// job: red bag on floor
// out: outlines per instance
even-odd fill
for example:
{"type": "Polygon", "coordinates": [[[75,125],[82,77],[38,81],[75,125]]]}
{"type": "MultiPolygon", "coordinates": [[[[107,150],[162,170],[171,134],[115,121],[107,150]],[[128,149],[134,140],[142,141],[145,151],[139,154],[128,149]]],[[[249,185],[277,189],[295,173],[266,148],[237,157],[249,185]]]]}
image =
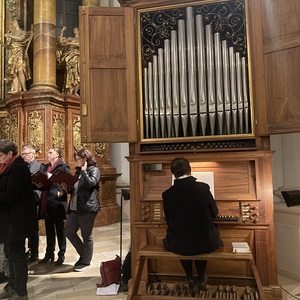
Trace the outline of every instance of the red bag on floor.
{"type": "Polygon", "coordinates": [[[116,258],[113,260],[102,262],[100,266],[100,273],[102,280],[101,284],[97,283],[97,287],[103,287],[108,286],[115,283],[119,283],[120,282],[121,272],[121,258],[117,255],[116,254],[116,258]]]}

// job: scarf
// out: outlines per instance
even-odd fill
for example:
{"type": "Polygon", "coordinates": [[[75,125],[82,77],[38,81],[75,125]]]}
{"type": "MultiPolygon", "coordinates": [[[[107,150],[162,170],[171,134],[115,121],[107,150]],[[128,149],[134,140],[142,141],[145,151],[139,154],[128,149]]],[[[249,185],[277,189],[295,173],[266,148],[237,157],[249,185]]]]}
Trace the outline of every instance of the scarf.
{"type": "MultiPolygon", "coordinates": [[[[47,199],[47,194],[48,190],[42,190],[41,198],[41,202],[39,214],[39,219],[45,219],[46,215],[47,199]]],[[[48,166],[46,172],[50,174],[57,165],[59,161],[59,158],[52,166],[51,163],[48,166]]]]}
{"type": "Polygon", "coordinates": [[[2,163],[4,164],[1,164],[0,169],[0,174],[1,174],[5,171],[8,166],[12,164],[12,162],[18,158],[19,156],[20,155],[17,155],[13,156],[11,160],[7,163],[6,164],[2,163]]]}

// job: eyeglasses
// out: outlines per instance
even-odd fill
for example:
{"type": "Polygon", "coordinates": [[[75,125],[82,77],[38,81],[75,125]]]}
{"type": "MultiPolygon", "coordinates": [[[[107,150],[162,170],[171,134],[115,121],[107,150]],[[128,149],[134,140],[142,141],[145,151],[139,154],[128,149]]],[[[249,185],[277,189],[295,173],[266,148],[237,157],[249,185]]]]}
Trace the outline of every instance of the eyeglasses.
{"type": "Polygon", "coordinates": [[[31,154],[33,152],[30,152],[26,153],[22,153],[21,156],[25,156],[31,154]]]}

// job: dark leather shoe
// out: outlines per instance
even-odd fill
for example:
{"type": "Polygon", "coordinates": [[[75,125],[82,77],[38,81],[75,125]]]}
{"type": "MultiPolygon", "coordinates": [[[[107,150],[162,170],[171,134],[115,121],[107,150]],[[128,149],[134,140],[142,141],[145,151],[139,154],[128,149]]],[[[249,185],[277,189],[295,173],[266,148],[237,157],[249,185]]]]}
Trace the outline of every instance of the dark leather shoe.
{"type": "Polygon", "coordinates": [[[54,253],[53,255],[49,256],[51,255],[45,255],[45,256],[42,260],[38,261],[39,264],[43,264],[48,262],[50,260],[52,263],[54,260],[54,253]]]}
{"type": "Polygon", "coordinates": [[[63,264],[64,262],[64,257],[59,257],[55,263],[55,266],[59,266],[63,264]]]}
{"type": "Polygon", "coordinates": [[[31,256],[27,258],[27,262],[29,263],[38,261],[38,256],[36,255],[31,255],[31,256]]]}
{"type": "Polygon", "coordinates": [[[0,273],[0,284],[6,282],[8,282],[8,278],[9,279],[4,273],[0,273]]]}
{"type": "Polygon", "coordinates": [[[7,299],[14,295],[14,293],[15,293],[13,289],[12,289],[7,285],[6,285],[3,290],[1,294],[0,292],[0,299],[7,299]]]}
{"type": "Polygon", "coordinates": [[[206,285],[208,281],[208,278],[206,274],[205,273],[203,277],[201,281],[200,279],[198,283],[198,288],[201,289],[205,289],[206,285]]]}
{"type": "Polygon", "coordinates": [[[26,259],[28,259],[31,255],[31,250],[30,249],[24,254],[26,255],[26,259]]]}

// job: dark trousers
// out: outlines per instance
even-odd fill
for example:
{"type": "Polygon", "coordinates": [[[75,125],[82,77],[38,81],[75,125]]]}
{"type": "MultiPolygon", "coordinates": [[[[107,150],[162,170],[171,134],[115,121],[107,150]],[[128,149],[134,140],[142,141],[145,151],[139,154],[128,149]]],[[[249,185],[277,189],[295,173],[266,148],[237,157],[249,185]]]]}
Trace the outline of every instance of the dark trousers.
{"type": "Polygon", "coordinates": [[[4,244],[4,251],[8,259],[10,276],[8,284],[19,296],[23,296],[27,295],[27,291],[28,269],[27,262],[25,252],[25,239],[21,240],[7,243],[4,244]]]}
{"type": "Polygon", "coordinates": [[[59,218],[54,218],[51,216],[46,216],[45,218],[46,240],[47,245],[46,250],[46,256],[52,257],[54,255],[55,247],[55,236],[57,236],[57,239],[59,248],[58,257],[62,257],[63,258],[66,251],[66,239],[64,229],[64,220],[59,218]]]}
{"type": "Polygon", "coordinates": [[[192,270],[194,261],[196,268],[199,282],[203,282],[204,278],[205,268],[206,270],[207,261],[205,260],[180,260],[181,263],[184,270],[186,274],[187,279],[190,280],[193,278],[192,270]]]}
{"type": "Polygon", "coordinates": [[[93,243],[92,232],[95,218],[97,213],[93,212],[89,212],[82,214],[78,214],[75,212],[71,211],[67,219],[66,227],[65,232],[66,230],[66,236],[72,244],[76,250],[80,257],[82,263],[86,264],[90,264],[93,254],[93,243]],[[79,227],[80,229],[82,238],[79,237],[78,233],[79,227]]]}
{"type": "Polygon", "coordinates": [[[30,233],[29,237],[28,238],[28,247],[30,250],[30,252],[31,256],[36,257],[34,256],[38,257],[39,249],[39,228],[38,219],[37,216],[35,221],[34,219],[34,227],[30,233]]]}

